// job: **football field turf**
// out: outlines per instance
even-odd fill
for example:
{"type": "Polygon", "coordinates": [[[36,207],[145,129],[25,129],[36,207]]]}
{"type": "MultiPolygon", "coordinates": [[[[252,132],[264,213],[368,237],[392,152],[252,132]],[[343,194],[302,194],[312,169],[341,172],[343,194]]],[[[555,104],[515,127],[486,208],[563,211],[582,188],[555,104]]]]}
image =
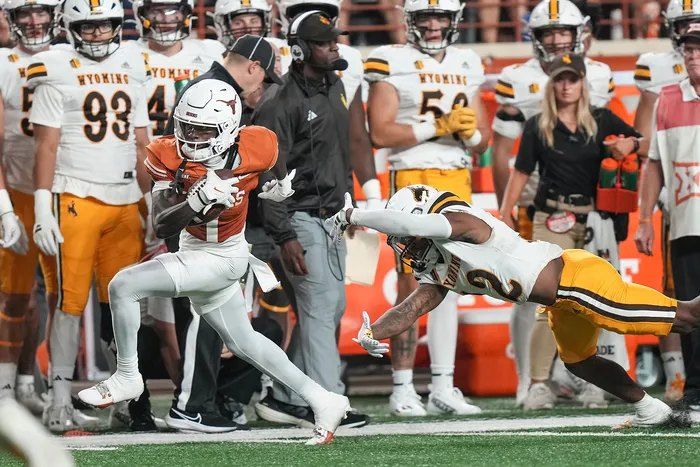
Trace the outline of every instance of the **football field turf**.
{"type": "MultiPolygon", "coordinates": [[[[167,465],[171,466],[246,465],[488,465],[697,465],[700,457],[700,428],[697,423],[691,429],[668,429],[611,431],[610,426],[624,420],[631,412],[631,407],[615,403],[609,409],[583,410],[570,403],[553,411],[531,414],[512,408],[512,399],[478,399],[478,403],[485,409],[485,413],[476,417],[433,417],[418,419],[398,419],[386,414],[385,398],[353,397],[353,405],[373,415],[373,422],[365,428],[342,430],[331,446],[309,447],[302,443],[310,434],[309,429],[281,428],[254,421],[252,431],[218,435],[179,434],[174,433],[140,434],[126,432],[79,437],[66,437],[62,441],[71,448],[78,465],[167,465]]],[[[0,455],[0,465],[14,465],[7,455],[0,455]]]]}

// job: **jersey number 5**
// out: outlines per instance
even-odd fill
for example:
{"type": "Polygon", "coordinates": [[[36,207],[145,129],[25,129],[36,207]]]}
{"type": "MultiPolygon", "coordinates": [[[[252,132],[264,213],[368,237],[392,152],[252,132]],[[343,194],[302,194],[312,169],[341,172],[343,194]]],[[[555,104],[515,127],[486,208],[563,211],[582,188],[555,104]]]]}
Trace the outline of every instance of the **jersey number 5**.
{"type": "MultiPolygon", "coordinates": [[[[26,87],[22,87],[21,111],[26,114],[30,111],[32,102],[32,98],[34,90],[29,88],[25,86],[26,87]]],[[[20,124],[23,134],[29,137],[33,137],[33,129],[28,117],[21,118],[20,124]]]]}
{"type": "MultiPolygon", "coordinates": [[[[84,133],[89,140],[95,143],[99,143],[105,138],[109,126],[107,116],[108,110],[106,101],[104,97],[101,93],[92,90],[86,97],[83,106],[83,111],[85,119],[90,123],[84,125],[84,133]]],[[[128,118],[131,112],[131,101],[129,96],[123,91],[116,91],[110,100],[110,107],[115,116],[115,120],[111,125],[112,131],[117,138],[123,141],[127,140],[129,136],[129,128],[130,124],[128,118]]]]}

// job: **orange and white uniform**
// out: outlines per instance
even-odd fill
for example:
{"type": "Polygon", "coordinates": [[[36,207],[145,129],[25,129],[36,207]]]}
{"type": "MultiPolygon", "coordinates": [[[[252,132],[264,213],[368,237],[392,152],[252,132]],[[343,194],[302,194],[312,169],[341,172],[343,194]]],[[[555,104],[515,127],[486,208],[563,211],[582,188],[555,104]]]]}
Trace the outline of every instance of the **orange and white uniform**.
{"type": "MultiPolygon", "coordinates": [[[[188,296],[199,313],[205,313],[226,303],[233,295],[239,286],[237,281],[244,275],[249,263],[258,277],[268,286],[274,286],[277,282],[268,267],[261,261],[250,255],[244,232],[250,192],[257,188],[259,175],[273,167],[277,160],[277,138],[274,132],[259,126],[248,126],[240,130],[237,159],[233,166],[234,174],[241,178],[237,185],[239,189],[235,205],[225,210],[215,219],[205,224],[188,226],[180,235],[180,250],[176,253],[167,253],[154,258],[164,266],[174,282],[177,296],[188,296]]],[[[175,182],[179,169],[183,192],[187,192],[195,182],[206,174],[208,168],[201,163],[185,161],[177,152],[177,142],[174,136],[164,136],[151,142],[148,147],[148,155],[145,162],[146,168],[155,182],[153,193],[170,188],[171,183],[175,182]]]]}

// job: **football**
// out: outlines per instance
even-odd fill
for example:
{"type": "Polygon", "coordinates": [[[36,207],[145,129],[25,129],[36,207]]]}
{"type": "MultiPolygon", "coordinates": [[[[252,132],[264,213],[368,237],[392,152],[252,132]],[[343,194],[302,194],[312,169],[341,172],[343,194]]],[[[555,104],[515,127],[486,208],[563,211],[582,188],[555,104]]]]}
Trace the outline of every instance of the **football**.
{"type": "MultiPolygon", "coordinates": [[[[207,206],[193,218],[189,225],[193,226],[205,224],[214,220],[219,217],[219,215],[227,208],[222,204],[215,204],[213,205],[207,206]]],[[[235,178],[234,171],[230,169],[218,169],[214,171],[221,179],[225,180],[235,178]]],[[[189,190],[193,189],[200,184],[205,182],[206,178],[206,174],[195,182],[189,190]]],[[[182,200],[186,199],[186,194],[182,195],[182,200]]]]}

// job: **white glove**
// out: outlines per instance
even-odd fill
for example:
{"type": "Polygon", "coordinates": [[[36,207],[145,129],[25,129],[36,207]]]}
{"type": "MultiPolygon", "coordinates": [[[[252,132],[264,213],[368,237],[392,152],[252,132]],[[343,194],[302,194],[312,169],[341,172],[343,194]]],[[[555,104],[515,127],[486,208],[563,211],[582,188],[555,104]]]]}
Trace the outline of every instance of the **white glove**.
{"type": "Polygon", "coordinates": [[[330,236],[333,242],[340,242],[344,232],[349,224],[346,214],[348,209],[354,208],[350,194],[346,192],[345,197],[345,204],[343,208],[334,215],[324,221],[324,225],[330,236]]]}
{"type": "Polygon", "coordinates": [[[374,339],[372,332],[370,318],[367,312],[363,311],[362,315],[363,319],[363,324],[358,333],[358,337],[351,340],[359,344],[372,356],[378,358],[382,358],[385,353],[389,352],[389,344],[380,342],[374,339]]]}
{"type": "Polygon", "coordinates": [[[239,180],[239,178],[229,179],[223,180],[216,174],[214,170],[208,169],[204,182],[194,186],[187,192],[187,201],[194,211],[199,213],[207,206],[215,204],[223,204],[227,208],[232,206],[235,202],[234,195],[240,190],[235,185],[239,180]]]}
{"type": "Polygon", "coordinates": [[[26,255],[29,250],[29,239],[24,226],[22,222],[18,218],[18,222],[20,230],[20,235],[18,240],[8,248],[18,255],[26,255]]]}
{"type": "Polygon", "coordinates": [[[0,189],[0,215],[2,230],[2,236],[0,239],[0,247],[7,248],[13,247],[21,237],[22,231],[21,224],[18,219],[13,210],[13,206],[10,199],[8,191],[5,189],[0,189]]]}
{"type": "Polygon", "coordinates": [[[64,239],[60,231],[60,229],[51,207],[52,203],[52,193],[46,189],[37,189],[35,193],[34,209],[35,213],[35,222],[33,230],[33,237],[34,241],[42,253],[49,256],[55,256],[58,252],[58,244],[63,243],[64,239]]]}
{"type": "Polygon", "coordinates": [[[281,202],[293,195],[295,191],[292,188],[292,181],[296,173],[296,169],[294,169],[281,180],[274,179],[265,183],[261,189],[261,193],[258,194],[258,198],[263,199],[268,199],[275,202],[281,202]]]}

